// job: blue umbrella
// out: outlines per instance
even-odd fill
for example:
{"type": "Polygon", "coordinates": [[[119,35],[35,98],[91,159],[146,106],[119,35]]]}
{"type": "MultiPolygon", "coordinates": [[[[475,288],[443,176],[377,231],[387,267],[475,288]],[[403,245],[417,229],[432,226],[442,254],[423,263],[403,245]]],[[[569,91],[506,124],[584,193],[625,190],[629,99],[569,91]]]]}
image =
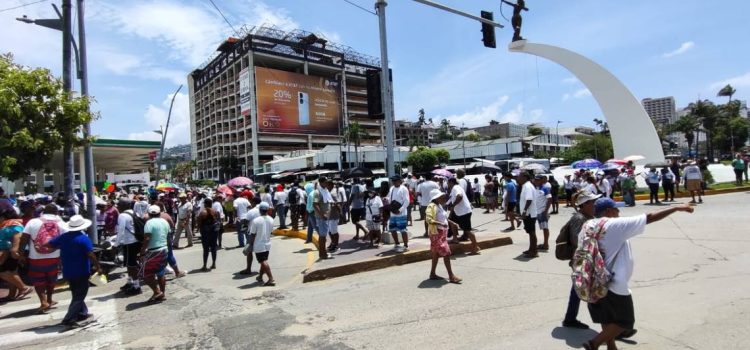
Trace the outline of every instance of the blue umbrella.
{"type": "Polygon", "coordinates": [[[614,163],[604,163],[598,168],[605,171],[606,171],[618,169],[622,167],[621,165],[614,163]]]}
{"type": "Polygon", "coordinates": [[[593,169],[598,168],[603,164],[599,161],[594,159],[586,159],[578,161],[577,161],[571,164],[572,168],[577,169],[593,169]]]}

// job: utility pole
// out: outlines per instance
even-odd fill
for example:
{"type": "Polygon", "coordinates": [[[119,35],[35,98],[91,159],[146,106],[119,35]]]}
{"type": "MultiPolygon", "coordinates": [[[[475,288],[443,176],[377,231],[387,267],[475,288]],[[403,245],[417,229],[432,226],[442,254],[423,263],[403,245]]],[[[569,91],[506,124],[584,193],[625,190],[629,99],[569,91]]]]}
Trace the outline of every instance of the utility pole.
{"type": "Polygon", "coordinates": [[[388,3],[384,0],[377,0],[375,6],[379,19],[380,42],[381,56],[381,88],[385,127],[386,155],[386,175],[389,177],[395,175],[394,156],[394,123],[390,89],[391,87],[391,80],[388,60],[385,9],[388,3]]]}
{"type": "MultiPolygon", "coordinates": [[[[80,77],[81,95],[85,98],[89,98],[87,64],[87,52],[86,45],[84,0],[77,0],[78,34],[79,35],[78,62],[80,77]]],[[[96,218],[94,194],[94,175],[93,154],[91,144],[87,142],[84,147],[85,178],[87,218],[93,222],[96,222],[96,218]]],[[[96,229],[93,224],[88,230],[88,237],[96,244],[98,244],[98,238],[96,233],[96,229]]],[[[91,135],[91,128],[90,121],[84,125],[83,135],[87,138],[91,135]]]]}
{"type": "MultiPolygon", "coordinates": [[[[70,95],[72,86],[71,75],[72,50],[70,41],[72,31],[71,8],[72,7],[71,0],[62,0],[62,38],[63,60],[62,74],[63,86],[63,90],[70,95]]],[[[63,188],[66,199],[73,199],[73,185],[74,177],[73,168],[74,158],[73,160],[72,146],[70,142],[65,142],[63,146],[63,168],[64,184],[63,188]]]]}

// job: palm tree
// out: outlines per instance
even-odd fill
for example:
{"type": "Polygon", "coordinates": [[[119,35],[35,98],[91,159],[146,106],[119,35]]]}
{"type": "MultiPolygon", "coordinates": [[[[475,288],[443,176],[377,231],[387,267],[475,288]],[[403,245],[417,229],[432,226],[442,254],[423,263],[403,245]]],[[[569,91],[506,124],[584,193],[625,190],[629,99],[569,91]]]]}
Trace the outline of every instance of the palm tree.
{"type": "Polygon", "coordinates": [[[688,151],[692,150],[692,145],[695,138],[695,133],[699,128],[699,124],[695,117],[691,115],[688,115],[681,118],[674,123],[670,127],[670,131],[675,131],[683,133],[685,137],[686,141],[688,145],[688,151]]]}
{"type": "MultiPolygon", "coordinates": [[[[706,133],[706,145],[707,147],[706,154],[709,158],[713,160],[712,137],[716,122],[718,111],[717,107],[710,100],[700,100],[689,104],[690,113],[689,115],[693,116],[704,129],[706,133]]],[[[696,155],[697,153],[697,147],[698,141],[696,138],[696,155]]]]}
{"type": "Polygon", "coordinates": [[[425,113],[424,109],[420,109],[418,112],[418,119],[417,123],[420,127],[428,123],[426,121],[425,113]]]}
{"type": "Polygon", "coordinates": [[[720,90],[717,94],[717,96],[725,96],[729,98],[729,102],[733,101],[732,100],[732,96],[736,93],[736,89],[735,89],[729,84],[728,84],[720,90]]]}
{"type": "Polygon", "coordinates": [[[359,157],[358,149],[361,144],[362,139],[370,136],[359,123],[355,121],[349,124],[349,126],[345,130],[343,136],[347,139],[349,143],[353,143],[355,147],[356,161],[357,166],[359,166],[359,162],[358,155],[359,157]]]}

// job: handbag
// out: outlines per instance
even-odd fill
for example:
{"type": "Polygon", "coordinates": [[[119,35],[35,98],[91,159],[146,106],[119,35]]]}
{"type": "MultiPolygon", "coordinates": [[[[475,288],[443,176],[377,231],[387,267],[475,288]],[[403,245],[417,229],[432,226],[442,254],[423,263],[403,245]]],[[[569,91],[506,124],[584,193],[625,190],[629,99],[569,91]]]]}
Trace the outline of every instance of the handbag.
{"type": "Polygon", "coordinates": [[[389,211],[393,214],[400,214],[400,210],[403,204],[398,201],[393,200],[393,193],[391,193],[391,196],[389,206],[389,211]]]}
{"type": "Polygon", "coordinates": [[[367,207],[371,215],[372,221],[375,223],[381,223],[382,221],[381,215],[379,214],[377,214],[377,215],[373,213],[370,205],[367,206],[367,207]]]}

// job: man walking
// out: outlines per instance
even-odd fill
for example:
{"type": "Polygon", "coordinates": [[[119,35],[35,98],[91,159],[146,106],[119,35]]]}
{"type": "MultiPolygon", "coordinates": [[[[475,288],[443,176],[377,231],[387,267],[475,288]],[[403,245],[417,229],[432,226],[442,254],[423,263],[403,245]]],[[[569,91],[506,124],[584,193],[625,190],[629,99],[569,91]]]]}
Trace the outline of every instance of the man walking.
{"type": "Polygon", "coordinates": [[[170,228],[169,223],[164,219],[160,217],[161,209],[156,204],[149,207],[148,212],[151,217],[146,223],[144,227],[144,240],[143,240],[140,254],[142,259],[141,274],[145,282],[152,290],[153,294],[148,302],[158,302],[166,300],[165,290],[166,286],[166,280],[165,276],[168,256],[167,243],[167,239],[170,228]]]}
{"type": "Polygon", "coordinates": [[[287,229],[286,224],[286,207],[287,203],[288,193],[284,188],[283,185],[278,185],[274,194],[273,199],[275,203],[275,207],[274,211],[279,219],[279,229],[287,229]]]}
{"type": "Polygon", "coordinates": [[[690,192],[692,199],[690,203],[692,204],[696,204],[695,198],[696,192],[698,195],[699,203],[703,203],[701,193],[702,189],[701,186],[703,179],[701,171],[699,167],[694,160],[684,169],[685,186],[686,190],[690,192]]]}
{"type": "Polygon", "coordinates": [[[78,322],[84,321],[94,316],[88,312],[85,300],[89,287],[89,279],[91,268],[91,263],[93,263],[98,273],[103,273],[96,257],[93,252],[93,245],[84,231],[93,223],[79,215],[74,215],[67,224],[67,232],[48,242],[45,247],[60,250],[63,276],[68,282],[72,297],[68,310],[62,322],[66,329],[76,328],[80,326],[78,322]]]}
{"type": "MultiPolygon", "coordinates": [[[[312,200],[314,212],[314,223],[317,227],[319,238],[318,242],[319,256],[320,259],[328,259],[328,256],[326,248],[326,242],[329,231],[329,223],[331,215],[331,207],[333,199],[328,189],[328,179],[325,177],[320,177],[318,181],[318,188],[313,191],[312,195],[313,199],[312,200]]],[[[308,241],[311,239],[308,230],[308,241]]]]}
{"type": "Polygon", "coordinates": [[[246,215],[243,219],[247,224],[247,231],[242,233],[247,235],[247,240],[248,244],[243,251],[243,253],[246,253],[246,268],[238,273],[244,275],[253,275],[251,267],[253,260],[252,242],[250,244],[249,230],[252,223],[256,218],[260,217],[260,210],[259,205],[261,201],[259,197],[252,197],[250,208],[246,215]]]}
{"type": "Polygon", "coordinates": [[[292,231],[299,231],[299,225],[301,217],[303,217],[303,214],[305,202],[305,194],[304,190],[300,188],[298,182],[294,182],[290,190],[288,195],[288,199],[290,210],[291,221],[292,231]]]}
{"type": "Polygon", "coordinates": [[[246,219],[247,213],[250,203],[247,198],[240,195],[238,198],[233,201],[233,206],[237,215],[235,225],[236,230],[238,237],[238,248],[241,248],[245,246],[245,231],[249,224],[246,219]]]}
{"type": "Polygon", "coordinates": [[[505,208],[505,215],[507,220],[510,221],[510,227],[503,230],[506,232],[513,232],[516,228],[516,223],[520,228],[520,222],[516,216],[517,198],[517,191],[518,191],[516,182],[514,181],[511,173],[504,173],[505,183],[505,188],[503,201],[505,208]]]}
{"type": "Polygon", "coordinates": [[[275,283],[268,260],[271,246],[271,236],[273,229],[273,219],[268,216],[269,207],[265,202],[258,205],[260,216],[254,219],[250,226],[250,243],[260,265],[260,272],[256,279],[262,286],[275,286],[275,283]],[[268,281],[263,284],[263,275],[268,275],[268,281]]]}
{"type": "Polygon", "coordinates": [[[39,313],[45,313],[53,306],[58,303],[53,300],[54,288],[57,281],[60,252],[58,250],[45,247],[47,243],[59,236],[67,230],[65,225],[61,218],[57,215],[58,211],[57,206],[53,204],[49,204],[44,207],[43,214],[38,218],[31,219],[24,228],[22,237],[21,250],[28,244],[28,278],[34,287],[40,302],[39,313]]]}
{"type": "MultiPolygon", "coordinates": [[[[463,189],[457,182],[461,179],[451,178],[448,181],[450,195],[448,201],[448,207],[451,212],[448,220],[455,222],[463,232],[462,240],[471,240],[471,250],[469,255],[475,255],[479,254],[480,247],[479,249],[475,236],[472,232],[471,221],[472,210],[471,205],[463,189]]],[[[453,239],[454,244],[458,242],[457,232],[453,239]]]]}
{"type": "Polygon", "coordinates": [[[142,293],[138,274],[139,270],[139,255],[141,248],[141,244],[136,237],[136,228],[135,223],[138,219],[139,224],[143,224],[142,218],[137,216],[132,209],[134,203],[129,199],[123,198],[118,201],[117,205],[119,213],[117,221],[117,228],[116,245],[122,248],[124,259],[124,264],[127,270],[128,278],[127,282],[120,289],[129,295],[136,295],[142,293]]]}
{"type": "Polygon", "coordinates": [[[536,230],[535,232],[538,206],[537,203],[536,188],[530,180],[532,176],[527,172],[523,172],[518,176],[519,183],[522,187],[520,198],[520,204],[522,207],[521,215],[523,219],[524,229],[529,236],[529,249],[522,254],[527,258],[533,258],[538,257],[536,230]]]}
{"type": "MultiPolygon", "coordinates": [[[[584,225],[592,225],[601,226],[601,234],[598,240],[598,247],[605,261],[605,267],[610,271],[612,278],[609,283],[608,292],[604,298],[588,305],[590,315],[593,321],[602,325],[602,331],[589,341],[583,344],[584,349],[590,350],[595,349],[605,343],[608,349],[616,349],[615,338],[627,331],[632,331],[635,323],[633,302],[628,283],[632,275],[634,266],[634,260],[629,240],[645,231],[646,225],[661,220],[678,211],[691,213],[695,210],[689,205],[675,206],[654,212],[631,217],[619,217],[619,209],[621,205],[608,198],[598,198],[594,205],[596,219],[591,220],[584,225]]],[[[579,236],[579,246],[585,237],[579,236]]]]}
{"type": "Polygon", "coordinates": [[[365,194],[364,196],[365,189],[359,179],[355,178],[353,182],[347,206],[351,207],[350,216],[351,220],[355,227],[355,240],[359,239],[359,233],[361,229],[363,232],[363,238],[368,236],[368,229],[359,222],[365,218],[365,194]]]}
{"type": "Polygon", "coordinates": [[[408,204],[410,199],[408,189],[403,184],[402,178],[398,175],[394,175],[391,179],[393,185],[390,189],[388,196],[389,202],[389,208],[391,215],[389,221],[389,230],[394,240],[394,249],[398,252],[402,252],[408,250],[407,212],[408,208],[408,204]],[[404,242],[404,248],[401,249],[398,237],[398,232],[400,232],[404,242]]]}
{"type": "Polygon", "coordinates": [[[543,175],[537,175],[535,178],[535,186],[538,188],[536,192],[537,220],[539,227],[543,232],[543,244],[537,246],[537,250],[545,251],[549,251],[549,211],[552,201],[552,197],[550,187],[547,181],[547,177],[543,175]]]}
{"type": "Polygon", "coordinates": [[[179,242],[183,231],[185,232],[188,243],[187,242],[186,248],[193,247],[193,234],[191,222],[193,207],[192,203],[188,199],[186,193],[181,193],[179,196],[179,202],[177,205],[177,227],[174,240],[172,243],[174,249],[180,249],[179,242]]]}

